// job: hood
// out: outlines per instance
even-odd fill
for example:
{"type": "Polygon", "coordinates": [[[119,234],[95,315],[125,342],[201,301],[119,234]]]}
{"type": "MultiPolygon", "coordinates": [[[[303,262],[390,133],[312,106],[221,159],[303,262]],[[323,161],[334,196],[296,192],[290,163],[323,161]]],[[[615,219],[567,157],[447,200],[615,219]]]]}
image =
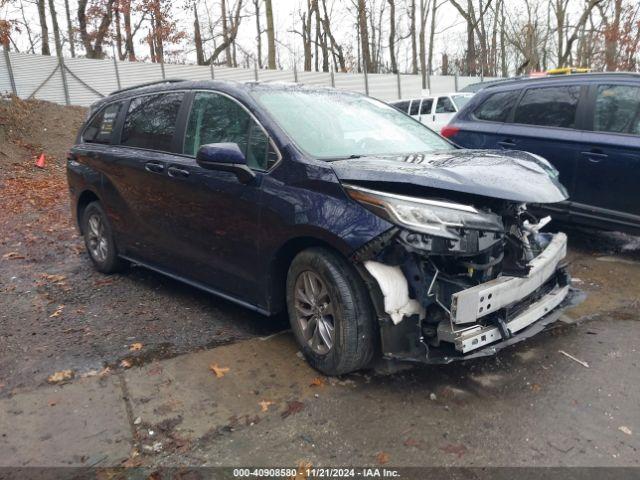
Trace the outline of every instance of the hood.
{"type": "Polygon", "coordinates": [[[331,163],[340,181],[348,182],[405,183],[421,186],[527,203],[553,203],[565,200],[569,195],[558,179],[558,172],[545,160],[533,154],[517,151],[510,152],[487,150],[473,150],[457,149],[400,156],[365,157],[350,159],[338,160],[331,163]]]}

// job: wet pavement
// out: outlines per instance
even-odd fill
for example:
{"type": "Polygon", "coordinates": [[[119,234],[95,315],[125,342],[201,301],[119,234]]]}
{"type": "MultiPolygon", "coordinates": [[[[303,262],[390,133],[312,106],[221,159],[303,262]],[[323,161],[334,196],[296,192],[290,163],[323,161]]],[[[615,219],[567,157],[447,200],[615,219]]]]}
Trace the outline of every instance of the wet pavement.
{"type": "Polygon", "coordinates": [[[638,372],[640,327],[639,301],[640,263],[634,237],[570,230],[572,246],[568,260],[577,285],[589,296],[549,331],[488,358],[442,366],[425,366],[389,375],[367,371],[334,379],[321,376],[301,359],[291,335],[276,324],[224,302],[139,268],[111,278],[93,273],[84,255],[78,255],[58,274],[83,276],[90,288],[36,287],[32,293],[22,290],[30,285],[14,279],[16,291],[1,298],[17,312],[28,308],[37,297],[59,288],[65,311],[83,308],[83,317],[49,316],[56,305],[48,305],[37,331],[13,324],[9,344],[19,341],[22,349],[5,349],[2,381],[19,384],[0,398],[0,465],[90,465],[101,466],[252,465],[295,466],[302,463],[316,465],[457,466],[639,466],[640,416],[638,372]],[[75,377],[62,386],[44,385],[46,376],[60,369],[73,369],[75,377]],[[140,350],[130,351],[135,343],[142,343],[140,350]],[[32,371],[33,382],[23,380],[32,371]]]}

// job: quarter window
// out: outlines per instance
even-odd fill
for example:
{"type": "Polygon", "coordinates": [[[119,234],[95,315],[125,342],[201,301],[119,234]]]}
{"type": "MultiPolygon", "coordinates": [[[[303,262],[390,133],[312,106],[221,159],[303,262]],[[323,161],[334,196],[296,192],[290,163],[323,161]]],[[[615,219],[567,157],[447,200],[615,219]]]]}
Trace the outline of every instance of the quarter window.
{"type": "Polygon", "coordinates": [[[172,143],[176,125],[176,121],[183,97],[183,93],[171,93],[167,94],[148,95],[135,98],[131,100],[125,121],[121,141],[121,145],[164,151],[171,151],[172,143]]]}
{"type": "Polygon", "coordinates": [[[122,104],[120,103],[116,103],[103,108],[92,120],[83,133],[82,137],[85,142],[92,143],[100,143],[109,144],[112,140],[112,136],[116,120],[122,104]]]}
{"type": "Polygon", "coordinates": [[[456,110],[450,98],[448,97],[440,97],[437,102],[436,107],[436,114],[445,113],[455,113],[456,110]]]}
{"type": "Polygon", "coordinates": [[[245,156],[249,167],[261,170],[267,170],[277,162],[278,156],[267,136],[262,129],[253,119],[246,110],[235,101],[225,96],[213,93],[200,92],[195,95],[187,127],[183,152],[189,155],[195,155],[200,146],[213,143],[236,143],[245,156]]]}
{"type": "Polygon", "coordinates": [[[513,90],[511,91],[495,93],[491,95],[474,111],[473,115],[476,119],[495,122],[505,122],[508,118],[519,96],[520,92],[519,90],[513,90]]]}
{"type": "Polygon", "coordinates": [[[556,87],[535,88],[527,90],[515,111],[514,123],[553,127],[575,128],[575,122],[580,90],[580,86],[560,86],[556,87]]]}
{"type": "Polygon", "coordinates": [[[597,93],[594,120],[594,130],[598,131],[624,133],[640,134],[640,87],[625,85],[599,85],[597,93]]]}
{"type": "Polygon", "coordinates": [[[402,101],[391,104],[395,107],[395,108],[405,113],[407,113],[409,108],[410,101],[402,101]]]}

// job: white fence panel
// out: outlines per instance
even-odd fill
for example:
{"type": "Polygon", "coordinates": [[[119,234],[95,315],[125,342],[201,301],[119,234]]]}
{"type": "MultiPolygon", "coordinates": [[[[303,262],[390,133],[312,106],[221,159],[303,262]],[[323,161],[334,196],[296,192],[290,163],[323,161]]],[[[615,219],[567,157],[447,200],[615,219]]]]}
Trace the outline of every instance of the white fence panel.
{"type": "MultiPolygon", "coordinates": [[[[332,74],[327,72],[295,72],[291,70],[256,70],[248,68],[213,67],[193,65],[145,63],[140,62],[118,61],[116,65],[112,59],[99,60],[80,58],[64,59],[68,71],[65,75],[71,104],[87,106],[118,88],[125,88],[144,83],[166,79],[207,80],[213,77],[217,80],[231,80],[239,82],[255,81],[257,73],[258,81],[295,82],[311,85],[332,86],[332,74]]],[[[9,57],[18,94],[21,98],[33,97],[62,104],[66,102],[62,76],[57,57],[25,54],[10,52],[9,57]]],[[[366,79],[363,73],[334,73],[333,78],[336,89],[364,93],[368,92],[371,96],[387,101],[419,97],[422,92],[421,79],[419,75],[400,74],[400,92],[398,88],[398,76],[394,74],[369,74],[366,79]]],[[[431,76],[431,93],[455,92],[456,78],[451,76],[431,76]]],[[[3,51],[0,60],[0,92],[11,92],[11,82],[3,51]]],[[[458,88],[480,81],[478,77],[459,77],[457,81],[458,88]]],[[[484,78],[488,81],[495,78],[484,78]]]]}

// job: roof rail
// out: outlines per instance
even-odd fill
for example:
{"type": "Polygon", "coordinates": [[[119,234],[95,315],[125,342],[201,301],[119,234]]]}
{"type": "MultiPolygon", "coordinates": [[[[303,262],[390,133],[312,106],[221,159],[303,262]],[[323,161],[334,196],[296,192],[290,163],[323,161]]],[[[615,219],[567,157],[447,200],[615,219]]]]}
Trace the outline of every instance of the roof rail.
{"type": "Polygon", "coordinates": [[[187,81],[183,79],[164,79],[162,80],[154,81],[140,84],[129,87],[124,88],[110,92],[109,96],[110,95],[145,87],[165,83],[175,83],[187,81]]]}

